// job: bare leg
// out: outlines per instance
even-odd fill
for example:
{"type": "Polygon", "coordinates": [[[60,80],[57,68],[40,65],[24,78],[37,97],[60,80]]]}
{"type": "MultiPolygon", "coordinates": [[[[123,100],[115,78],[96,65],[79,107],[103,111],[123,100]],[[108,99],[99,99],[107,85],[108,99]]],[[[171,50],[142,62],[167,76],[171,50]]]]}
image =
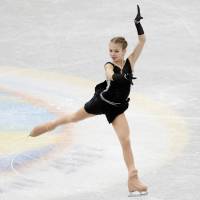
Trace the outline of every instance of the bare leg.
{"type": "Polygon", "coordinates": [[[87,118],[95,116],[94,114],[87,113],[84,108],[84,106],[77,111],[73,113],[66,115],[57,119],[53,121],[48,122],[44,124],[37,126],[31,131],[30,136],[35,137],[40,135],[46,132],[50,131],[54,129],[58,126],[69,123],[76,122],[83,120],[87,118]]]}
{"type": "Polygon", "coordinates": [[[112,123],[112,125],[118,137],[122,148],[124,160],[128,170],[128,184],[129,192],[138,191],[140,192],[147,191],[147,187],[142,183],[140,182],[137,174],[137,170],[135,166],[134,159],[131,147],[130,136],[130,132],[127,120],[124,113],[123,113],[119,115],[118,115],[112,123]]]}

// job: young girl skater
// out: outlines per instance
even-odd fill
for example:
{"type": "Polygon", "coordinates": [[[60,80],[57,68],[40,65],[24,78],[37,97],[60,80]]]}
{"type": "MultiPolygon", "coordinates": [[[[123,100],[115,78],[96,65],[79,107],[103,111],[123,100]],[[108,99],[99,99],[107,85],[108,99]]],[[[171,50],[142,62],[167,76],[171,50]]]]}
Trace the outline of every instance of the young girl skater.
{"type": "Polygon", "coordinates": [[[128,188],[130,193],[129,196],[134,196],[147,194],[147,187],[139,179],[136,167],[135,166],[134,159],[131,147],[129,126],[124,112],[129,106],[129,95],[131,87],[133,84],[132,79],[136,78],[133,76],[134,66],[142,50],[145,43],[145,37],[143,29],[140,20],[144,18],[140,14],[140,9],[137,4],[137,15],[135,18],[135,25],[137,30],[139,42],[131,53],[125,61],[124,58],[126,51],[127,44],[126,40],[122,37],[116,37],[112,38],[109,44],[109,52],[112,62],[109,62],[104,65],[106,76],[106,80],[103,82],[96,85],[95,89],[95,93],[93,97],[81,108],[77,111],[73,113],[66,115],[62,117],[39,126],[35,127],[29,135],[33,137],[38,136],[46,132],[50,131],[54,129],[58,126],[69,123],[76,122],[101,114],[105,114],[109,124],[111,123],[119,139],[122,149],[125,163],[127,167],[128,171],[128,188]]]}

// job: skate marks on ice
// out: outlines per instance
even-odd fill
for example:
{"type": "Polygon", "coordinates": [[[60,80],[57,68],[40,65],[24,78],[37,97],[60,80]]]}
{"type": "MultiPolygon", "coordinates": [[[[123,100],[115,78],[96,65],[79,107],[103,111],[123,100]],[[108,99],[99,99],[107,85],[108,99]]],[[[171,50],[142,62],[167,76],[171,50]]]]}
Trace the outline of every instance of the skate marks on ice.
{"type": "Polygon", "coordinates": [[[149,196],[149,194],[146,195],[142,195],[138,197],[131,197],[127,198],[129,199],[132,200],[130,199],[137,200],[166,200],[162,198],[153,197],[149,196]]]}
{"type": "Polygon", "coordinates": [[[51,167],[55,169],[56,170],[63,170],[61,171],[65,174],[68,174],[74,172],[75,172],[81,168],[79,167],[82,167],[88,165],[88,167],[92,163],[102,158],[104,154],[103,149],[94,147],[92,146],[76,144],[75,146],[74,144],[72,149],[71,149],[66,153],[54,160],[55,161],[51,163],[51,167]]]}
{"type": "MultiPolygon", "coordinates": [[[[16,157],[13,162],[13,165],[15,169],[15,175],[9,176],[2,176],[0,182],[1,183],[0,190],[0,199],[11,200],[14,196],[18,199],[17,197],[21,198],[22,195],[28,199],[35,200],[35,199],[34,196],[40,199],[49,199],[50,196],[56,196],[59,194],[63,194],[63,190],[68,194],[72,189],[70,189],[71,177],[77,176],[75,174],[83,168],[86,167],[86,168],[97,161],[101,159],[104,154],[101,149],[93,146],[77,145],[73,145],[70,149],[66,149],[66,151],[56,153],[57,156],[53,159],[37,158],[37,155],[34,156],[32,155],[27,156],[27,153],[16,157]],[[28,168],[28,166],[21,168],[18,165],[25,162],[24,160],[29,160],[27,159],[31,159],[35,160],[40,159],[40,163],[35,161],[36,165],[32,163],[28,168]],[[48,191],[48,188],[52,188],[51,192],[49,191],[48,193],[42,194],[42,191],[48,191]],[[34,195],[35,196],[30,195],[34,190],[34,195]],[[65,189],[67,185],[67,190],[65,189]]],[[[71,187],[75,190],[75,186],[71,187]]]]}
{"type": "Polygon", "coordinates": [[[40,185],[43,184],[43,181],[35,176],[35,166],[41,165],[43,161],[43,163],[47,161],[51,158],[50,154],[52,153],[53,146],[49,145],[48,147],[46,146],[42,148],[36,149],[31,149],[31,150],[13,154],[9,155],[5,157],[1,157],[0,162],[1,176],[1,180],[0,184],[1,184],[2,193],[6,195],[7,194],[11,192],[9,191],[21,191],[25,189],[30,189],[40,185]]]}
{"type": "MultiPolygon", "coordinates": [[[[86,192],[82,193],[77,192],[76,196],[75,194],[71,196],[59,197],[48,199],[49,200],[85,200],[106,200],[110,199],[125,200],[167,200],[162,198],[157,197],[153,197],[153,195],[148,193],[147,195],[143,195],[132,197],[127,196],[127,192],[126,194],[123,190],[123,193],[122,190],[117,190],[114,192],[110,192],[103,190],[105,191],[99,191],[84,193],[86,192]]],[[[46,198],[45,200],[47,200],[46,198]]]]}
{"type": "MultiPolygon", "coordinates": [[[[33,157],[29,154],[23,154],[12,161],[12,166],[16,179],[10,186],[8,191],[18,190],[21,193],[23,189],[34,188],[38,188],[38,196],[40,191],[45,191],[49,190],[49,175],[54,175],[54,179],[58,181],[58,190],[57,194],[53,193],[52,196],[59,196],[62,189],[60,188],[65,188],[71,173],[77,172],[77,177],[72,175],[74,182],[79,180],[79,173],[80,169],[100,159],[105,155],[103,151],[95,147],[71,144],[70,149],[62,153],[59,152],[54,159],[47,160],[43,159],[44,162],[39,163],[38,168],[32,165],[30,169],[21,170],[18,166],[20,163],[23,164],[23,160],[27,160],[31,157],[33,160],[37,160],[37,157],[33,157]],[[44,184],[44,189],[40,188],[44,184]],[[65,179],[65,183],[61,181],[65,179]]],[[[39,91],[37,90],[40,85],[36,86],[31,85],[31,81],[35,82],[35,78],[40,79],[39,72],[32,73],[32,70],[26,70],[26,74],[29,78],[30,83],[29,83],[27,79],[21,78],[21,74],[20,75],[16,74],[12,80],[16,77],[17,81],[20,77],[20,84],[18,85],[11,81],[8,84],[6,79],[4,80],[6,86],[0,89],[4,88],[4,92],[8,92],[11,94],[19,95],[33,104],[37,103],[38,95],[43,101],[38,102],[37,106],[43,107],[43,106],[47,105],[51,106],[53,104],[60,105],[64,108],[68,108],[66,104],[66,98],[70,97],[75,100],[74,103],[80,103],[76,99],[89,93],[86,90],[92,81],[73,78],[70,79],[67,75],[60,76],[60,74],[54,75],[54,79],[50,79],[46,82],[43,80],[39,91]],[[29,94],[30,90],[34,95],[33,99],[29,94]],[[56,85],[59,86],[60,90],[56,92],[57,88],[56,85]],[[71,86],[76,89],[74,94],[71,86]],[[29,86],[29,91],[23,85],[29,86]],[[66,89],[67,85],[68,93],[65,93],[66,89]],[[32,77],[34,73],[37,77],[32,77]],[[72,82],[69,85],[69,80],[72,82]],[[56,76],[59,79],[55,79],[56,76]],[[49,102],[46,102],[47,98],[49,102]],[[34,101],[30,100],[34,99],[34,101]]],[[[88,199],[88,196],[96,197],[95,199],[112,199],[114,192],[117,200],[118,198],[124,199],[129,195],[126,191],[126,184],[121,185],[117,190],[111,181],[112,188],[107,189],[109,184],[107,183],[103,186],[105,190],[101,189],[104,178],[98,182],[94,177],[95,180],[93,188],[98,192],[93,194],[93,189],[90,190],[84,198],[80,195],[85,195],[88,189],[86,185],[76,190],[77,183],[74,183],[71,187],[75,194],[66,194],[65,198],[70,199],[88,199]],[[77,191],[80,196],[76,197],[77,191]]],[[[142,104],[141,107],[151,107],[150,114],[155,112],[155,102],[150,103],[150,100],[146,100],[146,96],[141,98],[140,99],[137,94],[133,97],[142,104]]],[[[149,117],[154,121],[155,117],[144,112],[141,113],[141,109],[139,108],[138,113],[145,115],[140,117],[149,117]]],[[[40,137],[39,140],[45,140],[47,145],[49,144],[48,135],[43,136],[45,137],[40,137]]],[[[177,148],[176,154],[182,149],[182,145],[177,148]]],[[[45,73],[46,77],[52,75],[51,73],[45,73]]],[[[158,115],[156,117],[162,117],[163,111],[158,115]]],[[[117,180],[117,176],[115,181],[122,180],[121,177],[117,180]]],[[[56,187],[54,185],[50,185],[50,188],[56,187]]],[[[156,104],[156,107],[158,111],[158,104],[156,104]]],[[[60,134],[50,134],[55,136],[60,134]]],[[[166,123],[160,123],[161,126],[166,123]]],[[[172,120],[174,124],[176,120],[172,120]]],[[[181,132],[183,137],[183,131],[179,131],[181,132]]],[[[86,133],[85,137],[88,137],[86,133]]],[[[167,150],[163,153],[167,153],[167,150]]],[[[154,199],[149,197],[148,197],[150,199],[154,199]]],[[[170,126],[173,127],[176,125],[170,126]]]]}

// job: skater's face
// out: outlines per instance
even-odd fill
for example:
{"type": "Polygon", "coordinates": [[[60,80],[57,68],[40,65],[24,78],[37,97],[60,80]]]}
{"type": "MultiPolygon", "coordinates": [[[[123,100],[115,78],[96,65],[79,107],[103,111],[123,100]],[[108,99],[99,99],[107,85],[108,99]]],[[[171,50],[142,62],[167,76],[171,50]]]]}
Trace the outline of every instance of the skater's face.
{"type": "Polygon", "coordinates": [[[122,45],[118,43],[110,42],[109,45],[109,53],[111,58],[114,62],[118,62],[124,59],[125,53],[126,53],[126,49],[122,49],[122,45]]]}

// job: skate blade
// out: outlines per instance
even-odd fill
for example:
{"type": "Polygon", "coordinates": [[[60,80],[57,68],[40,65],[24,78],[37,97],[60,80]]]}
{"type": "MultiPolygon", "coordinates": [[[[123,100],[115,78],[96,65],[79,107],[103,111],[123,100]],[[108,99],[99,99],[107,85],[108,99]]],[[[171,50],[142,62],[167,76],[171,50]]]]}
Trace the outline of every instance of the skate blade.
{"type": "Polygon", "coordinates": [[[148,194],[148,192],[146,191],[141,192],[135,191],[134,192],[130,192],[128,196],[129,197],[140,197],[148,194]]]}

